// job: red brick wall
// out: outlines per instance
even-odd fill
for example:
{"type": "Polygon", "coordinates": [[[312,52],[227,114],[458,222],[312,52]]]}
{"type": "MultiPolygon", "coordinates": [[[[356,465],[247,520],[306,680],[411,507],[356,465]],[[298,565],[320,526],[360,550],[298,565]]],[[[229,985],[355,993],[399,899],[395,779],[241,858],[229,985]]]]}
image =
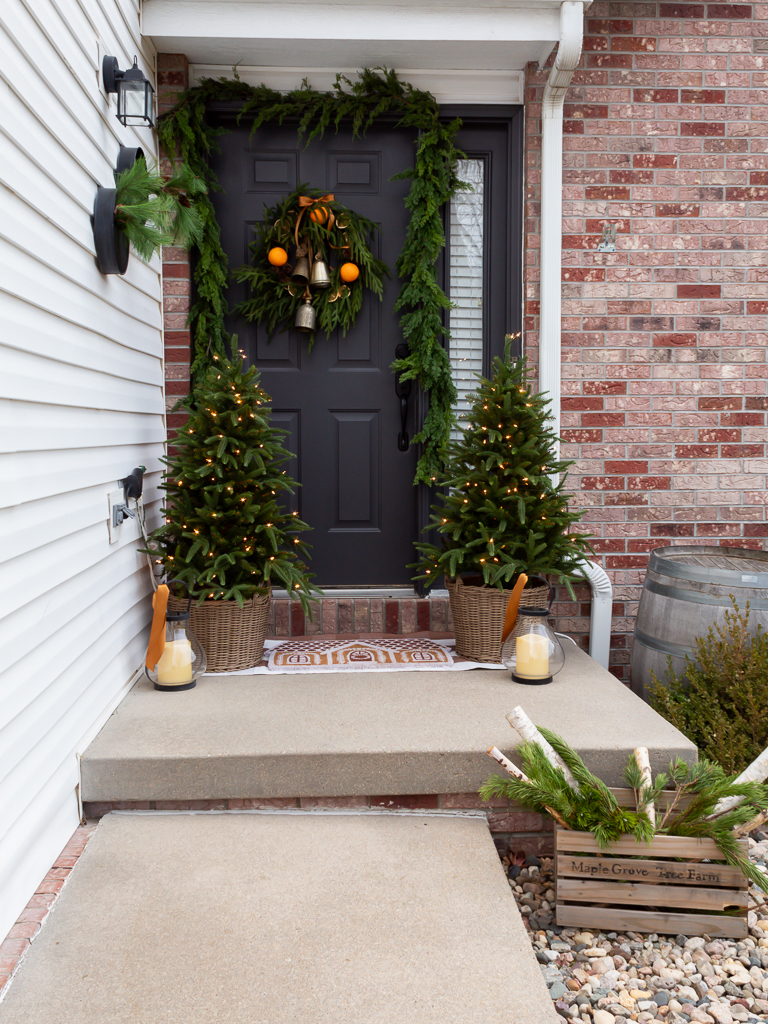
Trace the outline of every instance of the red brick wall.
{"type": "MultiPolygon", "coordinates": [[[[175,434],[176,430],[186,419],[186,414],[171,412],[179,398],[189,392],[190,342],[187,320],[191,298],[191,269],[188,251],[177,247],[164,247],[163,252],[163,309],[165,352],[166,410],[169,438],[175,434]]],[[[189,85],[189,67],[186,55],[158,54],[158,107],[160,113],[171,108],[177,102],[179,94],[189,85]]]]}
{"type": "MultiPolygon", "coordinates": [[[[565,102],[563,254],[563,456],[576,460],[568,480],[615,590],[612,670],[627,678],[632,626],[650,549],[670,543],[725,544],[763,549],[768,538],[765,435],[768,284],[768,4],[620,2],[597,0],[587,12],[584,53],[565,102]],[[597,247],[605,223],[617,225],[616,253],[599,253],[597,247]]],[[[526,297],[525,344],[534,358],[537,344],[541,94],[546,75],[531,66],[527,80],[526,297]]],[[[586,633],[588,606],[560,602],[561,623],[572,633],[586,633]]]]}

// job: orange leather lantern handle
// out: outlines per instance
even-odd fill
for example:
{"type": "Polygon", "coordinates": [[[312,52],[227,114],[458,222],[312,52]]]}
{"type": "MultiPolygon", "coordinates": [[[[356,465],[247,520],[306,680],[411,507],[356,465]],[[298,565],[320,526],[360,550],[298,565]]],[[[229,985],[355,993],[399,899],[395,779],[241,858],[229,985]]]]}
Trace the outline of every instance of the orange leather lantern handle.
{"type": "Polygon", "coordinates": [[[517,618],[519,604],[522,592],[528,580],[527,575],[521,573],[509,599],[506,611],[504,627],[502,637],[502,645],[514,628],[517,618]]]}
{"type": "Polygon", "coordinates": [[[164,650],[165,644],[165,637],[166,617],[169,594],[169,587],[165,584],[160,584],[153,598],[153,617],[145,664],[150,671],[154,670],[164,650]]]}

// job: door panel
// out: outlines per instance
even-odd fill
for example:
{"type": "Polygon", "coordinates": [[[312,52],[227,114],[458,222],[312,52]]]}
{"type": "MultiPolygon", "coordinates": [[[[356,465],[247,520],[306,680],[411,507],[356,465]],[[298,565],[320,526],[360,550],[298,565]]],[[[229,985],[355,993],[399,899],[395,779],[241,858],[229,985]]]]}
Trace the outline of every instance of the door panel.
{"type": "MultiPolygon", "coordinates": [[[[272,421],[274,426],[287,432],[282,446],[292,453],[292,458],[287,461],[284,466],[288,476],[297,481],[301,479],[301,410],[297,409],[273,410],[272,421]]],[[[283,497],[284,507],[291,513],[296,512],[300,518],[304,518],[301,488],[297,488],[292,494],[283,497]]]]}
{"type": "Polygon", "coordinates": [[[378,195],[380,190],[381,168],[379,154],[348,151],[335,151],[327,154],[327,180],[330,188],[334,193],[378,195]]]}
{"type": "Polygon", "coordinates": [[[336,461],[336,477],[338,481],[338,508],[336,529],[349,531],[379,529],[377,499],[380,481],[379,432],[379,414],[375,412],[356,411],[348,412],[337,411],[332,414],[335,422],[337,440],[336,461]]]}
{"type": "Polygon", "coordinates": [[[244,162],[246,184],[245,191],[255,193],[272,193],[276,191],[288,194],[298,186],[298,154],[295,150],[275,151],[264,149],[244,162]]]}

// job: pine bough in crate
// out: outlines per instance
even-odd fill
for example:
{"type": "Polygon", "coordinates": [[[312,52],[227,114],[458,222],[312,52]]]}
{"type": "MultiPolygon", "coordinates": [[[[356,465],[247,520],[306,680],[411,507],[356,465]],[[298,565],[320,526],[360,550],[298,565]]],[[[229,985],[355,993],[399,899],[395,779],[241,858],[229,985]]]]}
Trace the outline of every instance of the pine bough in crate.
{"type": "Polygon", "coordinates": [[[554,733],[536,727],[519,707],[506,717],[525,741],[520,749],[525,772],[493,746],[488,752],[507,771],[508,777],[493,776],[480,790],[483,799],[503,795],[530,809],[550,814],[556,821],[555,843],[557,890],[556,920],[558,925],[609,930],[735,937],[746,937],[750,882],[768,893],[768,879],[749,860],[746,834],[766,820],[768,803],[768,749],[739,776],[729,779],[718,765],[703,760],[691,766],[679,759],[670,765],[669,772],[652,779],[647,747],[637,747],[625,770],[627,790],[611,790],[587,769],[576,752],[554,733]]]}

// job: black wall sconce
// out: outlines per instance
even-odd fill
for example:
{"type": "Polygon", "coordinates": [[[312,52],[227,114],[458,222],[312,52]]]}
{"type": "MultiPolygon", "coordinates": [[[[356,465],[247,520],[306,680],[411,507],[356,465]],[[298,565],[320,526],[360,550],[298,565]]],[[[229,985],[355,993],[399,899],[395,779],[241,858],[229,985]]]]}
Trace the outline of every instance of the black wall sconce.
{"type": "Polygon", "coordinates": [[[117,93],[117,117],[124,126],[143,126],[152,128],[154,124],[154,116],[153,103],[154,89],[137,65],[137,58],[134,57],[133,67],[125,71],[120,71],[117,59],[111,56],[104,56],[102,64],[102,75],[104,87],[107,93],[117,93]]]}
{"type": "MultiPolygon", "coordinates": [[[[127,237],[119,228],[115,221],[115,209],[116,189],[99,186],[97,190],[92,221],[93,226],[97,266],[100,272],[106,275],[113,274],[122,275],[126,273],[129,257],[129,243],[127,237]]],[[[119,174],[133,166],[137,159],[145,157],[142,148],[130,148],[121,146],[114,173],[119,174]]]]}

